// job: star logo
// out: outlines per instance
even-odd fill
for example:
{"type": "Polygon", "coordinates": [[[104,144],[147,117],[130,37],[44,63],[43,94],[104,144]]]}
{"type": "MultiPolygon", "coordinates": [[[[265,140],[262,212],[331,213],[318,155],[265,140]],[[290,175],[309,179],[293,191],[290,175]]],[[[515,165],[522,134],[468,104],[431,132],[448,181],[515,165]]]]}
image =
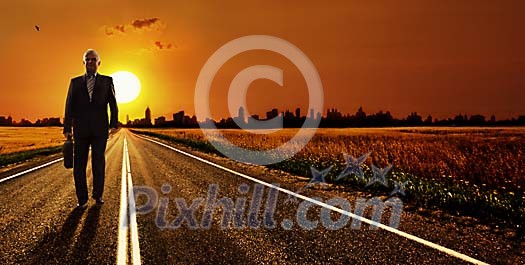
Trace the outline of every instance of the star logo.
{"type": "Polygon", "coordinates": [[[312,174],[312,178],[306,186],[307,187],[308,187],[317,183],[321,184],[323,187],[326,186],[326,181],[325,179],[328,174],[332,168],[334,166],[331,166],[321,171],[319,171],[315,168],[311,166],[310,169],[312,174]]]}
{"type": "MultiPolygon", "coordinates": [[[[331,166],[321,171],[320,171],[315,168],[311,166],[310,168],[312,175],[312,179],[304,186],[295,192],[296,194],[300,194],[304,188],[308,188],[316,184],[319,184],[323,186],[323,189],[326,185],[326,181],[325,179],[326,177],[333,167],[334,166],[331,166]]],[[[292,202],[296,202],[298,200],[293,196],[288,194],[287,203],[288,201],[292,202]]]]}
{"type": "Polygon", "coordinates": [[[392,165],[388,165],[387,167],[381,169],[373,165],[371,165],[372,170],[373,172],[373,176],[371,180],[366,184],[365,188],[377,182],[378,183],[386,187],[388,187],[388,184],[386,179],[386,175],[390,170],[392,167],[392,165]]]}
{"type": "Polygon", "coordinates": [[[359,179],[363,180],[364,179],[364,175],[362,169],[362,165],[368,158],[371,153],[372,152],[369,152],[365,154],[357,158],[357,159],[354,157],[345,153],[343,153],[344,157],[345,157],[346,165],[345,169],[335,178],[335,182],[347,176],[352,174],[356,175],[359,179]]]}
{"type": "Polygon", "coordinates": [[[394,189],[390,194],[390,196],[392,196],[396,194],[400,194],[401,195],[406,196],[405,193],[405,187],[408,183],[409,181],[402,182],[394,181],[394,189]]]}

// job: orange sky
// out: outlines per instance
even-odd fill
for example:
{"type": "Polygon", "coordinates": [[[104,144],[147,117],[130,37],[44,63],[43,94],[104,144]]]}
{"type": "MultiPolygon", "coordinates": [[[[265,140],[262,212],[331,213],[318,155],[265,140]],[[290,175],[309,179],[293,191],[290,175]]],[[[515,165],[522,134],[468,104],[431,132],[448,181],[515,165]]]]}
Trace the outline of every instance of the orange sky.
{"type": "MultiPolygon", "coordinates": [[[[2,1],[0,21],[1,85],[0,116],[11,115],[16,121],[24,117],[33,121],[42,117],[62,117],[69,79],[83,73],[82,54],[89,47],[99,51],[102,61],[100,73],[108,75],[121,69],[135,73],[142,82],[142,92],[134,102],[119,105],[121,122],[128,113],[131,119],[142,117],[146,106],[151,106],[153,118],[164,114],[171,120],[171,113],[183,109],[192,115],[195,83],[201,68],[212,53],[224,44],[238,37],[257,34],[271,35],[285,39],[300,48],[316,65],[324,85],[325,107],[334,107],[353,114],[361,104],[367,112],[390,110],[395,116],[402,117],[414,110],[423,115],[431,114],[435,117],[451,116],[458,113],[496,115],[498,119],[525,114],[525,31],[523,13],[525,1],[468,1],[446,0],[424,1],[325,1],[267,1],[150,1],[95,1],[72,3],[68,1],[2,1]],[[132,21],[154,19],[152,24],[132,26],[132,21]],[[35,31],[34,24],[40,25],[40,32],[35,31]],[[154,44],[160,40],[163,50],[154,44]]],[[[272,65],[284,69],[284,87],[265,80],[257,80],[250,88],[247,101],[250,112],[262,114],[272,107],[295,109],[299,105],[306,113],[307,95],[305,83],[296,67],[282,56],[270,52],[254,51],[241,54],[231,59],[218,73],[213,84],[211,104],[214,118],[229,116],[227,108],[227,89],[234,76],[245,67],[257,64],[272,65]]]]}

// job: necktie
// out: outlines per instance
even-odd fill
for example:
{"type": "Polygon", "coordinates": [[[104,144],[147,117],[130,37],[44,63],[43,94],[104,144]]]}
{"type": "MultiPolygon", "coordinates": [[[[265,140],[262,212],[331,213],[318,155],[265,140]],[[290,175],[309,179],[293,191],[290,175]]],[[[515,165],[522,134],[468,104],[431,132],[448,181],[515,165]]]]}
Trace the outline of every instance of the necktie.
{"type": "Polygon", "coordinates": [[[94,75],[90,75],[88,76],[87,85],[90,101],[91,103],[92,97],[92,96],[94,88],[95,79],[94,75]]]}

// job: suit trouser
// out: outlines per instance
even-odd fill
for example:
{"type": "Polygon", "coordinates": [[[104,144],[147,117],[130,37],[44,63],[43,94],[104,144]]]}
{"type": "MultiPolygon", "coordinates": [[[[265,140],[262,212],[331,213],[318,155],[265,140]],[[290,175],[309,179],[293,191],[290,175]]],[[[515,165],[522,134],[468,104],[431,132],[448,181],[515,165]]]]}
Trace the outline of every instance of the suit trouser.
{"type": "Polygon", "coordinates": [[[92,165],[93,183],[92,198],[102,198],[104,188],[105,170],[105,152],[107,140],[107,137],[103,136],[89,136],[91,137],[79,138],[74,138],[74,178],[77,198],[80,205],[88,201],[88,191],[86,177],[86,170],[89,150],[89,146],[91,146],[91,157],[92,165]]]}

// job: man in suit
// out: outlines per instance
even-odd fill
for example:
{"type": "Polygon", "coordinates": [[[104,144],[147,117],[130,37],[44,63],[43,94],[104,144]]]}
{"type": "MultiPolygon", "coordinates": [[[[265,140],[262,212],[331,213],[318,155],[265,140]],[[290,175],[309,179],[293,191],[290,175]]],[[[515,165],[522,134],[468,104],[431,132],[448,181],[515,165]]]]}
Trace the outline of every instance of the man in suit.
{"type": "Polygon", "coordinates": [[[95,50],[89,49],[84,53],[83,60],[86,70],[85,74],[71,79],[66,100],[63,134],[66,138],[72,135],[74,139],[74,167],[73,172],[78,203],[77,207],[84,209],[87,207],[88,197],[88,190],[86,180],[86,171],[89,148],[91,146],[91,152],[93,180],[92,197],[99,206],[105,202],[102,197],[104,188],[105,168],[105,154],[106,144],[109,134],[113,134],[117,131],[118,125],[118,110],[113,82],[111,77],[98,74],[97,70],[101,62],[97,52],[95,50]],[[108,125],[108,118],[107,107],[109,103],[111,114],[110,121],[108,125]]]}

